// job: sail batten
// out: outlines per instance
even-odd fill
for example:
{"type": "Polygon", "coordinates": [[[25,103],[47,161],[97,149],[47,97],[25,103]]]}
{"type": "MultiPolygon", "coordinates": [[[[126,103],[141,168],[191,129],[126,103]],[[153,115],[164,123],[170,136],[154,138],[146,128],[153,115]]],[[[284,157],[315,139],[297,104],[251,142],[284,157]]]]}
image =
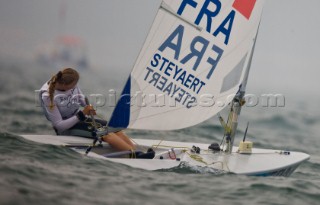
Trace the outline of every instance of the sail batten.
{"type": "Polygon", "coordinates": [[[163,0],[146,40],[130,75],[130,86],[126,85],[124,90],[126,94],[131,93],[130,102],[125,106],[123,100],[118,102],[110,122],[127,122],[121,124],[129,128],[155,130],[169,130],[185,128],[200,123],[216,114],[227,105],[238,91],[248,73],[247,64],[250,60],[252,41],[256,35],[262,11],[263,0],[252,1],[248,7],[245,1],[215,1],[215,3],[206,0],[190,1],[183,0],[177,1],[163,0]],[[129,114],[120,113],[123,106],[129,114]],[[116,118],[130,118],[122,120],[116,118]]]}
{"type": "Polygon", "coordinates": [[[163,1],[160,6],[160,8],[164,10],[177,18],[180,19],[185,22],[197,29],[197,30],[202,31],[203,28],[186,19],[178,15],[172,10],[170,6],[163,1]]]}

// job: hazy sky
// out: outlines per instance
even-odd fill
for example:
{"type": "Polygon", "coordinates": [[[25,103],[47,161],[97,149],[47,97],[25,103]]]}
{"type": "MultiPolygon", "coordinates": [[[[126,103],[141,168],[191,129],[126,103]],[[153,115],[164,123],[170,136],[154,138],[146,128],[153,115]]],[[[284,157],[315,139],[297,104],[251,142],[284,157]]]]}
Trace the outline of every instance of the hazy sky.
{"type": "MultiPolygon", "coordinates": [[[[83,39],[87,45],[90,62],[100,69],[121,69],[129,73],[142,45],[158,8],[160,0],[38,0],[0,0],[0,55],[31,59],[39,46],[49,44],[57,35],[65,34],[77,36],[83,39]],[[64,12],[62,8],[66,11],[65,18],[60,14],[64,12]]],[[[264,88],[268,92],[276,92],[280,93],[298,91],[296,92],[318,95],[320,68],[319,54],[320,40],[320,0],[266,0],[265,8],[263,14],[251,72],[249,82],[249,88],[257,87],[264,88]]]]}

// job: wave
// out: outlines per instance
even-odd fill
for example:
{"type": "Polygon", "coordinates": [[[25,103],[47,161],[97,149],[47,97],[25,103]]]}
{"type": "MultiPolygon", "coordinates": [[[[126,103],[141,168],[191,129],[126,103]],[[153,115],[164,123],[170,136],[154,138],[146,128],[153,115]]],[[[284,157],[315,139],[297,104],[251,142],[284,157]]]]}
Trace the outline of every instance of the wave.
{"type": "Polygon", "coordinates": [[[49,160],[58,162],[60,160],[70,160],[79,159],[76,153],[69,149],[57,146],[35,143],[37,142],[32,142],[23,138],[18,135],[6,132],[0,132],[0,140],[1,138],[0,151],[1,156],[11,157],[12,156],[17,158],[29,160],[47,161],[49,160]]]}
{"type": "Polygon", "coordinates": [[[283,129],[298,130],[300,125],[295,122],[293,122],[288,118],[284,116],[280,115],[273,115],[268,118],[256,120],[255,123],[258,124],[262,125],[266,127],[280,127],[281,125],[281,129],[283,129]]]}
{"type": "Polygon", "coordinates": [[[168,169],[159,170],[156,172],[172,172],[182,174],[206,174],[219,175],[230,174],[230,173],[220,170],[215,169],[213,168],[207,167],[193,166],[186,162],[182,162],[178,167],[176,167],[168,169]]]}

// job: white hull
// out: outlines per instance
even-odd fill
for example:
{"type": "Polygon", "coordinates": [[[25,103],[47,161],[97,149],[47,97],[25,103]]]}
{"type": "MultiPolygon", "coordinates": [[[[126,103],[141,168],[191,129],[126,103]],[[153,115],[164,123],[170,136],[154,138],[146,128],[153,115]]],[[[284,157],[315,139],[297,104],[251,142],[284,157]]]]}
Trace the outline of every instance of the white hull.
{"type": "MultiPolygon", "coordinates": [[[[112,158],[103,156],[103,155],[114,152],[108,144],[104,143],[102,147],[96,147],[87,155],[90,157],[102,159],[127,165],[136,168],[148,170],[153,170],[168,169],[177,167],[182,163],[186,163],[191,166],[198,166],[212,169],[213,171],[231,173],[244,175],[263,176],[288,176],[303,162],[309,159],[311,157],[305,153],[295,152],[290,152],[290,154],[284,154],[280,150],[260,149],[253,149],[251,154],[241,154],[237,153],[238,147],[233,147],[233,151],[230,155],[223,152],[212,153],[214,152],[208,150],[209,144],[192,143],[168,141],[150,140],[138,139],[134,139],[140,150],[145,151],[148,147],[153,147],[156,154],[153,159],[112,158]],[[201,150],[200,154],[192,153],[191,150],[192,146],[199,147],[201,150]]],[[[47,144],[66,146],[84,155],[87,148],[92,143],[92,139],[88,139],[79,137],[67,136],[41,135],[21,135],[26,139],[37,142],[47,144]]]]}

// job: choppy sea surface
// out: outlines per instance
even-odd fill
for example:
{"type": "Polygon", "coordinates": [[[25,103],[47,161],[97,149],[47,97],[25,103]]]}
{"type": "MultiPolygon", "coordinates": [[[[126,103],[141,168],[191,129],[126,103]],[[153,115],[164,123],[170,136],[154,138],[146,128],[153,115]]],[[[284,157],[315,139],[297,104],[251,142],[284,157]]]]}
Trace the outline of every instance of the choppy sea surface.
{"type": "MultiPolygon", "coordinates": [[[[195,167],[183,166],[176,169],[159,171],[146,171],[111,162],[84,157],[68,148],[50,145],[39,144],[24,139],[18,135],[25,134],[54,134],[49,123],[42,114],[41,108],[37,106],[35,91],[57,71],[28,62],[18,62],[6,59],[0,59],[0,204],[140,204],[269,204],[274,205],[279,204],[319,204],[320,198],[320,158],[319,151],[320,111],[316,102],[293,96],[287,96],[284,107],[264,107],[260,105],[253,107],[245,107],[241,113],[238,135],[243,136],[246,124],[250,120],[248,136],[256,148],[267,148],[305,152],[311,155],[311,159],[300,166],[289,178],[281,177],[252,177],[212,173],[208,170],[195,167]]],[[[127,134],[134,138],[145,138],[207,143],[220,142],[223,132],[216,117],[193,127],[177,131],[161,132],[128,130],[127,134]]],[[[82,77],[80,82],[80,86],[85,94],[96,93],[107,95],[109,89],[121,90],[126,77],[115,72],[102,73],[98,69],[89,71],[80,71],[82,77]]],[[[107,119],[110,115],[112,108],[98,108],[98,112],[107,119]]]]}

